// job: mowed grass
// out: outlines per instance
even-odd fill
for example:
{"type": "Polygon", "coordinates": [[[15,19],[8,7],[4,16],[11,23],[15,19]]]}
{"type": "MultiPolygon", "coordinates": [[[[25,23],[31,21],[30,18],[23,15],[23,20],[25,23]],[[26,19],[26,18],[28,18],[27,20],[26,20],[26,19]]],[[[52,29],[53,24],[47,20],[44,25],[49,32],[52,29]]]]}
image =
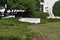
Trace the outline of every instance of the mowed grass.
{"type": "MultiPolygon", "coordinates": [[[[10,18],[8,19],[0,19],[0,40],[33,40],[33,38],[41,34],[43,34],[44,37],[45,35],[46,40],[60,40],[60,21],[49,22],[53,20],[48,20],[47,22],[45,19],[44,23],[46,21],[46,23],[38,24],[37,24],[23,23],[18,21],[18,18],[10,18]]],[[[55,19],[54,18],[54,20],[55,20],[55,19]]],[[[59,20],[60,20],[60,19],[59,18],[59,20]]]]}
{"type": "Polygon", "coordinates": [[[27,23],[23,23],[18,21],[18,18],[9,18],[7,19],[0,19],[0,40],[33,40],[34,37],[38,35],[40,31],[36,31],[38,30],[37,27],[35,27],[33,28],[33,26],[32,27],[32,28],[29,26],[33,25],[34,25],[34,24],[27,23]]]}
{"type": "Polygon", "coordinates": [[[39,27],[41,32],[43,33],[46,38],[46,40],[60,40],[60,22],[50,22],[52,23],[48,23],[39,25],[41,27],[39,27]]]}

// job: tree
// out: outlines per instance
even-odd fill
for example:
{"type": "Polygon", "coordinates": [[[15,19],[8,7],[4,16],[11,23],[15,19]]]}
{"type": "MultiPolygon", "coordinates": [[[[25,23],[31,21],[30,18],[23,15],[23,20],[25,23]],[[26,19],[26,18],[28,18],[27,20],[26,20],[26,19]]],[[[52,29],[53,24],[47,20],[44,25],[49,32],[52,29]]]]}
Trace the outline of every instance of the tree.
{"type": "Polygon", "coordinates": [[[29,13],[31,13],[29,15],[33,13],[38,9],[37,6],[37,1],[35,0],[7,0],[7,3],[8,9],[14,9],[25,10],[29,13]]]}
{"type": "Polygon", "coordinates": [[[36,8],[36,0],[7,0],[7,4],[9,9],[25,9],[30,8],[35,10],[36,8]]]}

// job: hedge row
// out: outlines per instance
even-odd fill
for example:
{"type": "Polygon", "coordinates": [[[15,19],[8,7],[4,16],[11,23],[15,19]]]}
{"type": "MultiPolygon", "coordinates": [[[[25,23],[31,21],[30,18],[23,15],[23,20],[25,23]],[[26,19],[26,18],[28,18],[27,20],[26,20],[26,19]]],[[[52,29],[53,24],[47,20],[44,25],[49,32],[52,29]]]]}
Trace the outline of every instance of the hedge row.
{"type": "Polygon", "coordinates": [[[38,18],[45,18],[49,16],[48,13],[38,12],[34,12],[31,17],[38,18]]]}

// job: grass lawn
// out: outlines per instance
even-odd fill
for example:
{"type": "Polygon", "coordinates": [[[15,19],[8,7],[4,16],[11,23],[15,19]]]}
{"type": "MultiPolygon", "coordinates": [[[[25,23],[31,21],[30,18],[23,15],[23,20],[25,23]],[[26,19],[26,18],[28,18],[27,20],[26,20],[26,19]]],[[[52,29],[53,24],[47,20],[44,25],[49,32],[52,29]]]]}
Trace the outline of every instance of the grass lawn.
{"type": "Polygon", "coordinates": [[[32,40],[33,38],[34,37],[38,35],[39,33],[38,28],[37,30],[37,26],[36,28],[32,26],[34,24],[27,23],[23,23],[18,21],[18,18],[11,18],[7,19],[0,19],[0,40],[32,40]]]}
{"type": "Polygon", "coordinates": [[[37,24],[23,23],[18,21],[18,18],[13,19],[15,18],[10,18],[8,19],[0,19],[0,40],[32,40],[32,38],[37,36],[38,35],[42,33],[46,38],[48,40],[60,40],[60,22],[50,22],[51,20],[46,21],[46,23],[38,24],[37,24]]]}
{"type": "Polygon", "coordinates": [[[51,22],[53,23],[49,23],[38,25],[41,27],[39,27],[41,32],[45,35],[47,40],[60,40],[60,22],[51,22]]]}

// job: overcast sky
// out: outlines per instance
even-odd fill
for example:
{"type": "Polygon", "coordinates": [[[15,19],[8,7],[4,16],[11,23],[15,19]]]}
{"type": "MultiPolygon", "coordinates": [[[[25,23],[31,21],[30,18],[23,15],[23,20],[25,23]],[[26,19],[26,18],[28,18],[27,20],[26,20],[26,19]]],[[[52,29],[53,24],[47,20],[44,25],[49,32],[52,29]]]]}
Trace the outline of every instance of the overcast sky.
{"type": "Polygon", "coordinates": [[[59,0],[59,1],[60,1],[60,0],[59,0]]]}

